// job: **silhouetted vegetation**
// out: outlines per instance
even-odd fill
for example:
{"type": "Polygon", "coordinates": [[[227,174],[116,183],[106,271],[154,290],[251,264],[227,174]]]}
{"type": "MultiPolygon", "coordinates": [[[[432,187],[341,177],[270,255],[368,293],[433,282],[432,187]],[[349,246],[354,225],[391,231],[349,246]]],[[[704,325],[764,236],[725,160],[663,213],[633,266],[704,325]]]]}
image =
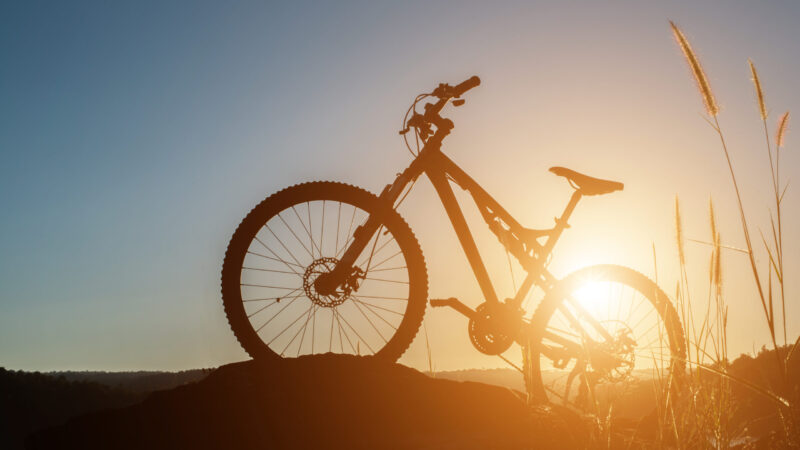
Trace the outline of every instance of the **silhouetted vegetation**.
{"type": "Polygon", "coordinates": [[[71,381],[62,376],[7,370],[0,367],[0,447],[8,449],[21,448],[23,438],[32,431],[62,423],[68,418],[94,411],[131,405],[143,399],[146,394],[134,392],[89,381],[71,381]]]}
{"type": "Polygon", "coordinates": [[[112,372],[90,371],[51,372],[52,375],[63,377],[70,381],[87,381],[99,383],[111,387],[117,387],[124,390],[137,393],[147,393],[159,390],[170,389],[190,382],[199,381],[214,369],[194,369],[177,372],[147,371],[112,372]]]}
{"type": "Polygon", "coordinates": [[[0,367],[0,448],[6,449],[21,448],[23,438],[32,431],[64,423],[68,418],[96,411],[122,407],[132,405],[144,399],[150,392],[167,389],[198,380],[205,376],[211,370],[204,369],[176,372],[62,372],[47,373],[12,371],[0,367]]]}

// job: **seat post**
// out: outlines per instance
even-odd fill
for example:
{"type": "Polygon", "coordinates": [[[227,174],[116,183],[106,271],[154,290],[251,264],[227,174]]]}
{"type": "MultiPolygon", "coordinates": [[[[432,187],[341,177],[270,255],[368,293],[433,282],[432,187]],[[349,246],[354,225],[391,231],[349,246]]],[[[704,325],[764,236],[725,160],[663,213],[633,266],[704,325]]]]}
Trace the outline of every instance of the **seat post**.
{"type": "Polygon", "coordinates": [[[582,192],[577,188],[572,195],[569,202],[560,217],[555,218],[556,225],[553,230],[544,246],[544,254],[549,255],[564,229],[569,228],[568,221],[576,206],[582,197],[582,192]]]}

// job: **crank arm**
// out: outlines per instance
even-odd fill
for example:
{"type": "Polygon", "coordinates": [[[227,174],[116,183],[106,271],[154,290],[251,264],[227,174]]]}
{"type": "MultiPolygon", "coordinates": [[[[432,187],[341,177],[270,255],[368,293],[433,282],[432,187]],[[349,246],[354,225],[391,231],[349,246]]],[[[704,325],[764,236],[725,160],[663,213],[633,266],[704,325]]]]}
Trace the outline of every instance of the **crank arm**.
{"type": "Polygon", "coordinates": [[[451,297],[446,299],[430,299],[430,303],[432,307],[450,307],[454,309],[458,312],[470,319],[473,319],[476,314],[474,310],[470,308],[454,297],[451,297]]]}

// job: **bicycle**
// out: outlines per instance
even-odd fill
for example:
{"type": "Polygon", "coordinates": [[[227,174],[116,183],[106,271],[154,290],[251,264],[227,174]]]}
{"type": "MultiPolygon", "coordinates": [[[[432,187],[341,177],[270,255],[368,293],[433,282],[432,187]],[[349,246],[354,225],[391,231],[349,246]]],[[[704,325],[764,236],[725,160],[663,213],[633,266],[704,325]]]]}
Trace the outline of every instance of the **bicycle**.
{"type": "Polygon", "coordinates": [[[334,182],[309,182],[292,186],[267,197],[246,216],[233,235],[225,255],[222,272],[222,297],[228,321],[241,346],[254,358],[277,358],[327,352],[366,355],[394,362],[404,353],[419,330],[427,304],[427,272],[422,250],[410,228],[396,210],[421,175],[426,175],[438,194],[483,294],[484,302],[473,309],[455,298],[429,300],[433,307],[449,306],[468,318],[468,332],[473,346],[485,355],[501,355],[516,342],[523,348],[523,372],[529,394],[538,401],[559,401],[585,410],[595,399],[599,385],[629,382],[644,370],[656,370],[660,376],[684,371],[685,349],[682,326],[668,297],[654,282],[638,272],[622,266],[602,265],[581,269],[559,280],[546,269],[554,248],[581,197],[621,191],[624,184],[592,177],[558,166],[549,171],[565,178],[575,190],[553,229],[538,230],[523,227],[475,181],[441,151],[442,142],[455,125],[439,114],[447,104],[464,105],[463,94],[481,83],[475,76],[455,86],[441,84],[431,92],[418,95],[404,117],[402,134],[414,159],[378,196],[352,185],[334,182]],[[484,221],[506,249],[528,273],[513,298],[499,299],[453,190],[453,183],[471,195],[484,221]],[[523,302],[535,286],[545,293],[532,315],[526,317],[523,302]],[[419,113],[416,105],[427,98],[435,99],[419,113]],[[408,140],[412,130],[416,153],[408,140]]]}

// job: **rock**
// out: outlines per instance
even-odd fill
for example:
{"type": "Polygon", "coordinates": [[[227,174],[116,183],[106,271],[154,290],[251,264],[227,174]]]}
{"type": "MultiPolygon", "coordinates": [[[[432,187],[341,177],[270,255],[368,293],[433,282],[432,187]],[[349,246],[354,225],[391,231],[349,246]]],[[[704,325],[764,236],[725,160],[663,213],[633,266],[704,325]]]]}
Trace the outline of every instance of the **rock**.
{"type": "Polygon", "coordinates": [[[30,449],[72,448],[134,449],[371,448],[578,448],[585,446],[586,432],[581,420],[565,411],[546,407],[528,408],[520,392],[480,383],[435,379],[407,367],[355,356],[326,354],[270,362],[246,361],[221,367],[199,382],[152,394],[138,405],[90,414],[69,420],[64,425],[39,432],[29,437],[25,445],[30,449]]]}

